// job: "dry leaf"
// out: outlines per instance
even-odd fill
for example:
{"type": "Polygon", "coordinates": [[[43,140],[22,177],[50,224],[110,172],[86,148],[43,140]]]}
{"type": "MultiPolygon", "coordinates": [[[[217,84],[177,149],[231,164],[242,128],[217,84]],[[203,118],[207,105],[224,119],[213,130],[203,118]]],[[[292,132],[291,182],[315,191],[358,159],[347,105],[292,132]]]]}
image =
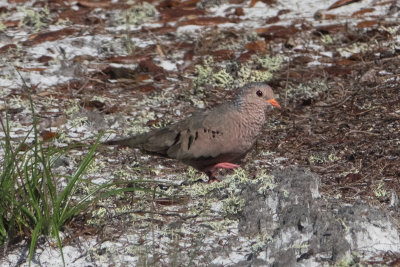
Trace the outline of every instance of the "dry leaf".
{"type": "Polygon", "coordinates": [[[28,40],[24,42],[23,41],[23,45],[34,45],[48,41],[55,41],[64,37],[67,36],[74,34],[78,30],[71,28],[66,28],[59,30],[50,32],[33,34],[34,35],[29,36],[28,40]]]}
{"type": "Polygon", "coordinates": [[[258,40],[247,44],[246,44],[245,48],[250,51],[258,52],[262,52],[263,53],[267,52],[267,46],[265,42],[266,41],[258,40]]]}
{"type": "Polygon", "coordinates": [[[359,0],[340,0],[336,2],[330,6],[327,10],[329,10],[337,8],[342,6],[351,4],[357,2],[361,1],[359,0]]]}
{"type": "Polygon", "coordinates": [[[106,8],[111,6],[112,4],[112,2],[104,2],[92,1],[88,1],[78,0],[78,4],[84,7],[97,8],[106,8]]]}
{"type": "Polygon", "coordinates": [[[352,17],[358,17],[367,13],[373,12],[376,10],[373,8],[366,8],[362,9],[353,13],[351,16],[352,17]]]}
{"type": "Polygon", "coordinates": [[[225,49],[227,50],[219,50],[211,52],[211,54],[214,58],[217,61],[224,60],[233,59],[235,55],[235,52],[233,50],[229,50],[225,49]]]}
{"type": "Polygon", "coordinates": [[[58,135],[60,134],[56,133],[50,131],[44,130],[46,131],[42,131],[40,134],[41,138],[42,136],[43,141],[45,141],[51,139],[57,138],[60,136],[58,135]]]}
{"type": "Polygon", "coordinates": [[[237,16],[241,16],[245,15],[244,11],[242,7],[238,7],[236,8],[235,9],[234,15],[235,14],[237,16]]]}
{"type": "Polygon", "coordinates": [[[370,20],[368,21],[364,21],[360,22],[357,24],[357,28],[366,28],[371,27],[379,23],[378,22],[377,20],[370,20]]]}

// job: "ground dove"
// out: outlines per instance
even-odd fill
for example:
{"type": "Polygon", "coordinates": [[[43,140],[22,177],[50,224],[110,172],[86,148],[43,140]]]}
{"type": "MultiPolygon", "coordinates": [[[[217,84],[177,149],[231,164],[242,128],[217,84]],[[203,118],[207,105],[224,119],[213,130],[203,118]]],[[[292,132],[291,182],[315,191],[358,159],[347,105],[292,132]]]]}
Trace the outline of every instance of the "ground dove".
{"type": "Polygon", "coordinates": [[[278,103],[274,98],[272,88],[263,83],[249,83],[240,89],[238,94],[232,102],[226,103],[206,111],[195,113],[191,116],[172,125],[146,133],[128,138],[105,141],[105,145],[122,145],[140,149],[148,153],[176,159],[199,170],[207,173],[211,180],[219,168],[225,168],[229,169],[240,167],[236,164],[241,160],[252,147],[261,131],[266,118],[266,112],[274,106],[279,107],[278,103]]]}

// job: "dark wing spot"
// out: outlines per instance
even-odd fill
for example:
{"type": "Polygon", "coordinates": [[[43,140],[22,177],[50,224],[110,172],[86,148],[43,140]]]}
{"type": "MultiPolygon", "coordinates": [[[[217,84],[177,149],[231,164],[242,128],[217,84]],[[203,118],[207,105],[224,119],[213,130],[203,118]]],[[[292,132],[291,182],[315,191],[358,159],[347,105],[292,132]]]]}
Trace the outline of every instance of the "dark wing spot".
{"type": "Polygon", "coordinates": [[[195,136],[195,140],[199,139],[198,138],[198,131],[196,131],[195,136]]]}
{"type": "Polygon", "coordinates": [[[208,132],[207,131],[206,127],[205,129],[204,127],[204,133],[208,132]]]}
{"type": "Polygon", "coordinates": [[[174,145],[178,143],[180,139],[181,135],[180,131],[176,136],[173,144],[174,145]]]}
{"type": "Polygon", "coordinates": [[[189,137],[188,144],[188,150],[189,150],[194,140],[194,138],[191,134],[189,137]]]}

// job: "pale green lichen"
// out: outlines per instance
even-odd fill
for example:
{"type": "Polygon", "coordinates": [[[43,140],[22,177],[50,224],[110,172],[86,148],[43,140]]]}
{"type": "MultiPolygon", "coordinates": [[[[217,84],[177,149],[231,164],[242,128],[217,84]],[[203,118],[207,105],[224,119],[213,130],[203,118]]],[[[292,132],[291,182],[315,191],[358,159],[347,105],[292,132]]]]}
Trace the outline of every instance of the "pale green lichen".
{"type": "Polygon", "coordinates": [[[137,25],[146,22],[150,21],[156,17],[158,13],[157,9],[152,5],[147,2],[143,2],[140,4],[136,4],[131,7],[125,11],[123,13],[122,22],[125,24],[132,24],[137,25]]]}
{"type": "Polygon", "coordinates": [[[24,13],[24,15],[23,19],[19,22],[19,26],[25,26],[32,27],[36,33],[37,32],[39,31],[43,28],[47,27],[49,22],[50,22],[50,12],[47,6],[46,6],[38,11],[33,9],[29,9],[25,7],[18,8],[19,11],[24,13]]]}
{"type": "Polygon", "coordinates": [[[167,120],[163,120],[159,121],[152,126],[152,127],[156,129],[160,129],[166,127],[172,123],[169,119],[165,119],[167,120]]]}
{"type": "Polygon", "coordinates": [[[380,181],[377,187],[373,191],[376,197],[385,197],[389,195],[387,191],[384,187],[384,183],[381,181],[380,181]]]}
{"type": "Polygon", "coordinates": [[[227,215],[234,215],[239,213],[243,208],[246,200],[234,194],[230,194],[229,197],[226,198],[222,200],[222,211],[227,215]]]}
{"type": "Polygon", "coordinates": [[[321,36],[321,42],[325,44],[332,44],[334,42],[334,38],[332,38],[332,36],[328,34],[325,34],[321,36]]]}
{"type": "MultiPolygon", "coordinates": [[[[196,65],[195,68],[195,73],[197,77],[195,80],[195,85],[198,87],[205,85],[216,85],[216,80],[215,75],[219,75],[214,70],[214,61],[212,57],[208,56],[203,60],[203,64],[201,65],[196,65]]],[[[224,80],[223,75],[221,75],[220,79],[224,80]]]]}
{"type": "Polygon", "coordinates": [[[192,93],[189,97],[190,100],[193,104],[193,106],[198,108],[203,109],[205,108],[205,103],[203,100],[196,98],[201,96],[199,94],[198,95],[197,93],[195,97],[192,93]]]}
{"type": "Polygon", "coordinates": [[[232,76],[223,69],[219,71],[213,75],[214,83],[223,87],[227,87],[232,84],[234,80],[232,76]]]}
{"type": "Polygon", "coordinates": [[[234,81],[233,77],[224,69],[221,70],[217,70],[212,57],[208,56],[203,61],[203,65],[195,65],[195,72],[196,76],[195,83],[196,87],[198,88],[205,85],[219,86],[224,87],[229,87],[234,81]]]}
{"type": "Polygon", "coordinates": [[[345,47],[339,48],[337,48],[337,52],[339,53],[341,57],[348,57],[354,54],[363,53],[368,51],[370,47],[369,44],[365,43],[355,42],[357,43],[353,43],[345,47]]]}
{"type": "Polygon", "coordinates": [[[322,164],[332,162],[339,160],[339,157],[336,156],[336,152],[333,151],[327,155],[326,154],[326,153],[313,154],[309,156],[309,160],[310,164],[316,164],[314,163],[322,164]]]}
{"type": "Polygon", "coordinates": [[[21,96],[17,95],[10,97],[9,99],[8,104],[8,106],[15,109],[16,108],[25,108],[29,107],[29,100],[27,99],[22,99],[21,96]]]}
{"type": "Polygon", "coordinates": [[[77,99],[68,99],[66,105],[65,113],[68,117],[72,117],[74,115],[78,114],[80,110],[79,104],[79,100],[77,99]]]}
{"type": "Polygon", "coordinates": [[[246,66],[241,66],[241,67],[238,72],[238,77],[240,78],[236,81],[240,87],[249,82],[264,82],[270,80],[273,76],[273,75],[270,71],[266,70],[253,70],[250,68],[246,66]]]}
{"type": "Polygon", "coordinates": [[[200,180],[207,180],[207,176],[203,173],[200,173],[193,168],[192,167],[188,167],[187,172],[183,175],[186,177],[185,181],[187,182],[185,183],[192,184],[197,182],[200,180]]]}
{"type": "Polygon", "coordinates": [[[91,101],[97,101],[101,103],[105,103],[106,99],[103,97],[95,95],[95,97],[94,95],[91,99],[91,101]]]}
{"type": "Polygon", "coordinates": [[[277,185],[274,180],[275,179],[273,175],[266,174],[265,171],[266,170],[261,170],[257,176],[257,178],[255,181],[260,184],[258,191],[259,194],[266,195],[268,192],[269,191],[274,189],[277,185]]]}
{"type": "Polygon", "coordinates": [[[283,62],[283,57],[279,55],[272,57],[271,57],[268,55],[266,55],[262,57],[258,57],[253,55],[253,60],[254,60],[263,68],[265,68],[272,72],[278,71],[280,69],[283,62]]]}
{"type": "Polygon", "coordinates": [[[328,88],[325,82],[320,80],[316,80],[306,84],[301,84],[297,86],[289,85],[287,90],[286,93],[287,97],[291,99],[311,99],[328,90],[328,88]]]}
{"type": "Polygon", "coordinates": [[[208,85],[225,87],[229,87],[235,85],[242,86],[249,82],[264,82],[270,80],[273,76],[272,72],[279,70],[283,61],[283,57],[279,56],[271,57],[268,55],[262,56],[264,57],[253,56],[248,65],[237,66],[239,69],[235,78],[229,73],[225,69],[219,70],[217,66],[216,67],[212,57],[206,57],[203,61],[203,65],[195,65],[195,73],[196,75],[195,84],[197,88],[201,86],[208,85]],[[253,64],[266,70],[252,69],[253,64]]]}
{"type": "Polygon", "coordinates": [[[50,96],[44,97],[44,98],[40,100],[41,104],[43,104],[43,106],[49,107],[53,106],[54,102],[55,104],[57,99],[53,97],[55,96],[51,95],[50,96]]]}
{"type": "Polygon", "coordinates": [[[88,254],[92,261],[96,261],[97,264],[102,265],[108,265],[105,263],[109,262],[110,259],[113,258],[113,255],[117,254],[117,247],[108,247],[102,246],[100,247],[92,247],[88,249],[88,254]]]}
{"type": "Polygon", "coordinates": [[[91,211],[91,214],[90,219],[87,220],[87,223],[90,225],[96,226],[101,225],[105,218],[107,214],[107,210],[103,207],[101,207],[97,209],[91,211]]]}
{"type": "Polygon", "coordinates": [[[245,41],[248,42],[253,42],[259,40],[260,37],[259,36],[257,32],[255,31],[246,31],[245,35],[244,36],[245,41]]]}
{"type": "Polygon", "coordinates": [[[132,210],[131,206],[129,205],[124,205],[120,207],[117,207],[115,210],[115,214],[123,214],[128,212],[132,210]]]}
{"type": "Polygon", "coordinates": [[[137,107],[138,106],[149,107],[160,107],[158,106],[163,105],[167,106],[172,103],[176,100],[176,96],[172,94],[169,92],[161,92],[145,98],[141,100],[136,102],[137,107]]]}
{"type": "Polygon", "coordinates": [[[146,124],[148,121],[156,119],[156,115],[154,111],[140,110],[136,115],[134,120],[130,121],[127,122],[126,133],[128,135],[134,135],[146,132],[150,129],[146,124]]]}
{"type": "Polygon", "coordinates": [[[122,179],[131,177],[132,175],[131,173],[122,168],[116,170],[112,173],[113,175],[113,177],[114,175],[116,179],[122,179]]]}
{"type": "Polygon", "coordinates": [[[72,142],[72,140],[69,136],[69,132],[66,131],[68,130],[63,129],[59,129],[58,134],[58,138],[55,140],[60,143],[65,143],[67,144],[72,142]]]}
{"type": "Polygon", "coordinates": [[[191,196],[195,198],[199,197],[203,197],[210,193],[213,190],[219,187],[218,185],[214,185],[218,183],[213,183],[209,185],[202,183],[195,183],[194,185],[188,186],[184,188],[184,192],[188,193],[191,196]]]}
{"type": "MultiPolygon", "coordinates": [[[[357,267],[368,266],[366,265],[360,264],[360,258],[359,253],[355,252],[351,253],[346,253],[343,258],[336,262],[333,266],[334,267],[357,267]]],[[[385,266],[387,265],[383,265],[381,266],[385,266]]]]}
{"type": "Polygon", "coordinates": [[[287,191],[287,190],[282,188],[281,191],[283,194],[285,198],[289,197],[289,191],[287,191]]]}
{"type": "Polygon", "coordinates": [[[274,241],[270,233],[260,233],[260,234],[256,236],[254,242],[256,242],[252,245],[252,249],[253,253],[257,254],[261,251],[262,251],[266,244],[266,243],[274,241]]]}
{"type": "Polygon", "coordinates": [[[98,159],[93,159],[87,168],[86,171],[89,174],[98,173],[103,169],[107,166],[106,165],[104,161],[98,159]]]}
{"type": "Polygon", "coordinates": [[[393,35],[397,33],[400,28],[400,26],[388,26],[390,27],[381,26],[380,29],[385,31],[389,33],[391,35],[393,35]]]}
{"type": "Polygon", "coordinates": [[[88,125],[88,118],[86,117],[76,117],[76,118],[68,120],[67,124],[67,128],[71,127],[72,128],[78,128],[83,126],[88,125]]]}
{"type": "Polygon", "coordinates": [[[215,231],[221,233],[233,228],[236,228],[238,223],[238,221],[237,220],[233,220],[226,218],[224,220],[212,222],[206,223],[215,231]]]}
{"type": "Polygon", "coordinates": [[[68,26],[72,25],[72,22],[68,19],[70,18],[61,19],[63,18],[58,18],[57,22],[54,24],[57,26],[68,26]]]}
{"type": "MultiPolygon", "coordinates": [[[[135,115],[133,120],[128,120],[126,123],[128,126],[124,128],[124,135],[133,135],[143,133],[149,131],[150,127],[147,126],[146,123],[151,120],[156,120],[159,118],[154,111],[149,110],[152,108],[160,108],[160,106],[168,106],[170,107],[175,98],[171,93],[166,93],[162,92],[162,93],[153,95],[145,98],[142,100],[136,102],[137,111],[135,115]]],[[[158,128],[166,126],[170,122],[167,118],[166,120],[162,120],[157,124],[153,127],[158,128]]]]}
{"type": "Polygon", "coordinates": [[[249,180],[248,176],[246,172],[243,168],[237,168],[231,176],[229,182],[227,183],[232,184],[231,181],[237,181],[236,185],[237,184],[243,184],[249,182],[249,180]]]}
{"type": "Polygon", "coordinates": [[[4,23],[0,21],[0,31],[4,31],[8,28],[3,24],[4,23]]]}

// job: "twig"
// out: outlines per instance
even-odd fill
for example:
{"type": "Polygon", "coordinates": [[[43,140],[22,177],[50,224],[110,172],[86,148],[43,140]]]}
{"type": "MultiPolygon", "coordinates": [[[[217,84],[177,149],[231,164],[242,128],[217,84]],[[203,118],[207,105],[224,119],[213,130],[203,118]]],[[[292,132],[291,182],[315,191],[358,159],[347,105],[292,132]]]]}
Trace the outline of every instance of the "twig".
{"type": "Polygon", "coordinates": [[[352,130],[348,132],[344,135],[346,135],[355,133],[370,134],[368,135],[380,136],[381,134],[369,132],[367,131],[356,130],[352,130]]]}

